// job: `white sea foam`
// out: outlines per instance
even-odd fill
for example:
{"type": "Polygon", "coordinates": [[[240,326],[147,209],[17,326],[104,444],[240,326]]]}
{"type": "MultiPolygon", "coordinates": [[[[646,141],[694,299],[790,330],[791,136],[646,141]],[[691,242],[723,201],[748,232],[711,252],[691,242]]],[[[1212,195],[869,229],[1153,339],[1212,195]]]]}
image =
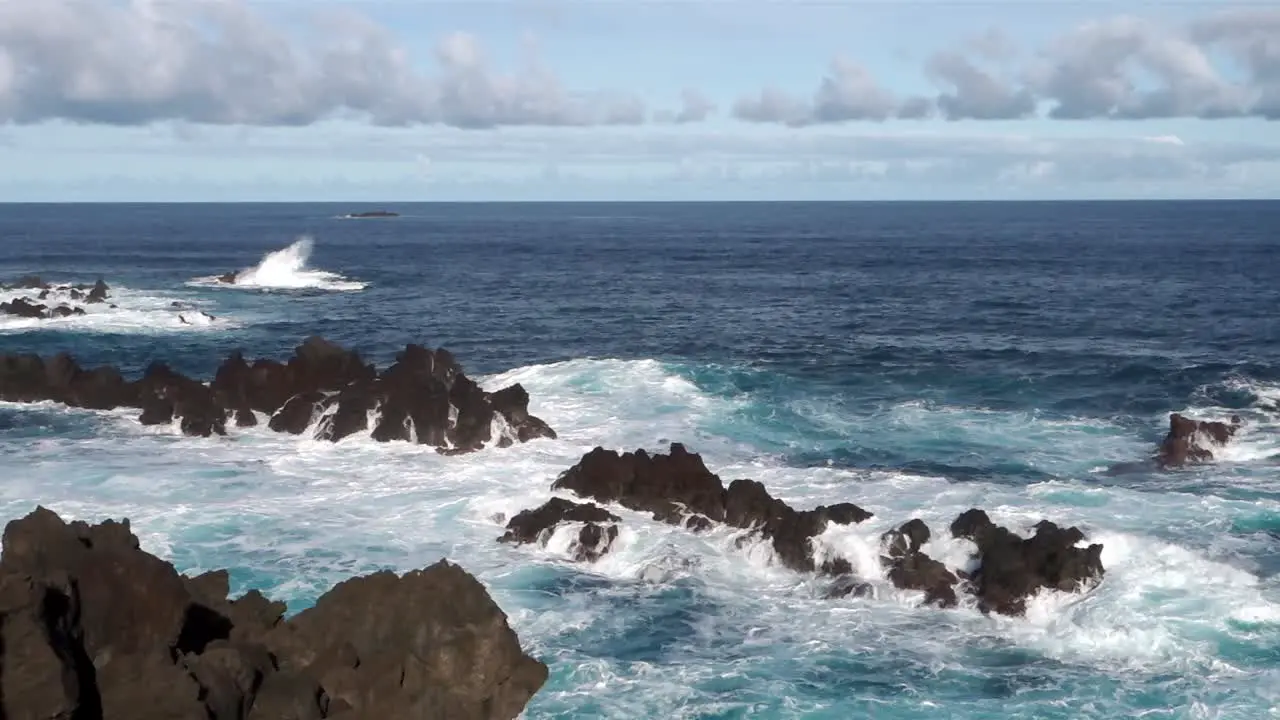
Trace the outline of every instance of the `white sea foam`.
{"type": "Polygon", "coordinates": [[[82,308],[86,314],[37,319],[0,314],[0,333],[28,332],[35,330],[140,334],[197,331],[218,331],[239,327],[239,322],[219,315],[216,310],[207,312],[192,304],[185,296],[154,290],[139,290],[112,285],[107,302],[88,304],[71,299],[69,290],[52,290],[45,300],[37,300],[39,290],[0,290],[0,303],[22,298],[54,308],[61,304],[82,308]]]}
{"type": "Polygon", "coordinates": [[[338,273],[307,267],[314,245],[314,238],[304,235],[285,248],[266,254],[257,265],[237,272],[234,284],[222,282],[219,275],[200,277],[189,281],[187,285],[231,289],[248,289],[261,291],[311,289],[330,291],[359,291],[366,287],[367,283],[349,279],[338,273]]]}
{"type": "MultiPolygon", "coordinates": [[[[867,690],[814,699],[795,683],[869,681],[854,664],[868,657],[897,668],[885,680],[906,703],[948,706],[950,699],[920,694],[909,674],[988,673],[997,681],[1007,672],[987,657],[1015,651],[1058,664],[1055,682],[1088,684],[1100,676],[1139,686],[1152,676],[1176,675],[1202,689],[1235,687],[1240,707],[1256,708],[1267,681],[1224,645],[1267,647],[1280,625],[1280,593],[1273,578],[1263,579],[1240,557],[1262,539],[1240,538],[1224,545],[1207,542],[1243,512],[1280,512],[1280,503],[1165,494],[1061,480],[1020,487],[899,473],[788,467],[705,428],[749,401],[711,396],[655,361],[580,360],[520,369],[482,380],[488,390],[521,381],[531,395],[531,410],[556,428],[561,437],[451,458],[408,443],[378,444],[362,434],[336,444],[254,428],[211,440],[181,438],[173,427],[141,429],[127,412],[99,414],[5,405],[0,412],[72,412],[106,424],[88,440],[49,438],[0,448],[10,479],[0,485],[0,509],[8,518],[27,512],[36,501],[76,518],[131,517],[145,547],[191,570],[230,566],[238,587],[261,586],[280,597],[308,600],[340,578],[386,566],[409,570],[448,556],[485,580],[529,650],[552,664],[553,677],[528,717],[578,712],[605,717],[700,717],[717,711],[792,717],[824,712],[846,717],[867,706],[867,690]],[[738,543],[741,533],[724,527],[698,536],[617,507],[622,529],[611,554],[581,566],[567,561],[573,529],[561,529],[544,548],[496,543],[507,517],[548,500],[554,478],[592,447],[663,449],[670,440],[684,441],[727,481],[751,476],[796,507],[851,500],[876,514],[861,525],[828,528],[819,543],[847,555],[875,590],[870,597],[822,600],[823,582],[779,568],[765,542],[738,543]],[[969,601],[950,611],[918,607],[920,594],[891,588],[877,562],[881,533],[915,516],[935,533],[925,550],[953,567],[968,563],[972,545],[948,538],[949,522],[968,507],[984,507],[996,522],[1023,533],[1043,518],[1078,526],[1104,547],[1105,580],[1086,594],[1042,594],[1022,619],[983,616],[969,601]]],[[[1084,445],[1091,429],[1068,423],[1034,430],[1045,441],[1084,445]]],[[[1014,701],[993,696],[980,708],[999,714],[1014,701]]],[[[1114,710],[1128,700],[1094,699],[1114,710]]],[[[1221,712],[1229,703],[1205,700],[1206,707],[1221,712]]]]}

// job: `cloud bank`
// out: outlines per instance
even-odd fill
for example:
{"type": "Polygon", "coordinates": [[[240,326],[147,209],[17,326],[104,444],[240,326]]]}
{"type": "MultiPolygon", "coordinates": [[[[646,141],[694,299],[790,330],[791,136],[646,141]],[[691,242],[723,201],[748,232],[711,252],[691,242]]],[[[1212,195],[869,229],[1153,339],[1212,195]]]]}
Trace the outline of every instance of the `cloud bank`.
{"type": "Polygon", "coordinates": [[[1043,114],[1051,119],[1260,118],[1280,120],[1280,9],[1260,8],[1219,12],[1177,29],[1126,15],[1072,27],[1047,46],[1020,60],[1016,45],[993,30],[963,50],[939,50],[926,62],[925,73],[941,90],[934,98],[898,97],[879,87],[866,71],[846,60],[836,60],[810,99],[802,100],[772,88],[737,101],[734,116],[743,121],[779,123],[795,126],[862,120],[882,121],[892,118],[943,117],[952,120],[1019,120],[1043,114]],[[1230,62],[1244,79],[1233,81],[1221,65],[1230,62]]]}
{"type": "Polygon", "coordinates": [[[131,125],[170,120],[219,125],[302,126],[336,116],[360,117],[378,125],[440,124],[463,128],[533,125],[564,126],[638,124],[646,119],[644,104],[630,94],[571,91],[532,57],[519,71],[505,75],[491,66],[476,38],[461,32],[446,37],[435,47],[433,68],[424,72],[415,66],[406,50],[388,30],[356,14],[328,12],[310,18],[310,32],[288,33],[240,0],[131,0],[3,0],[0,4],[0,120],[24,124],[56,119],[115,125],[131,125]]]}
{"type": "MultiPolygon", "coordinates": [[[[32,124],[55,120],[108,125],[141,125],[171,120],[210,125],[299,126],[336,118],[355,119],[381,126],[441,125],[469,129],[528,126],[565,127],[700,123],[715,115],[716,103],[696,87],[685,89],[675,109],[654,113],[631,91],[571,89],[532,53],[513,72],[495,68],[474,36],[459,32],[440,39],[428,60],[416,59],[391,31],[353,12],[319,12],[302,28],[267,16],[243,0],[0,0],[0,123],[32,124]]],[[[1280,9],[1258,8],[1214,13],[1179,27],[1122,15],[1070,28],[1042,48],[1024,48],[994,30],[960,47],[936,51],[918,71],[938,88],[931,96],[900,93],[886,86],[853,57],[836,57],[810,91],[766,87],[725,104],[731,117],[740,121],[792,127],[932,118],[975,121],[1028,119],[1280,118],[1280,9]]]]}

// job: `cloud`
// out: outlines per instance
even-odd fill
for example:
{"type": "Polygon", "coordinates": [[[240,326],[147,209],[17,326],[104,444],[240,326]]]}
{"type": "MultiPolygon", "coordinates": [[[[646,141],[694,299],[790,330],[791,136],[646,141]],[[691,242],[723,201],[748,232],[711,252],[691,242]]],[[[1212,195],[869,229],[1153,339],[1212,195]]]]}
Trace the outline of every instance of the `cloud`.
{"type": "Polygon", "coordinates": [[[836,58],[831,63],[827,74],[809,100],[803,100],[776,88],[764,88],[758,95],[741,98],[733,105],[733,115],[740,120],[759,123],[778,123],[795,127],[851,121],[883,121],[895,117],[920,117],[927,113],[928,108],[917,99],[900,100],[880,85],[864,67],[845,58],[836,58]]]}
{"type": "Polygon", "coordinates": [[[324,12],[310,18],[309,32],[289,33],[272,25],[241,0],[135,1],[123,3],[95,0],[5,0],[0,3],[0,120],[23,124],[58,119],[115,125],[143,124],[166,119],[197,123],[277,126],[306,125],[335,116],[359,117],[378,125],[444,124],[471,129],[515,125],[579,126],[642,123],[646,112],[640,100],[627,94],[572,92],[533,58],[517,71],[506,75],[492,67],[475,37],[458,32],[443,39],[436,48],[434,73],[422,73],[388,30],[352,12],[324,12]]]}
{"type": "Polygon", "coordinates": [[[896,99],[863,69],[848,60],[835,60],[812,101],[806,102],[774,87],[742,98],[735,104],[735,115],[742,120],[798,126],[826,123],[925,118],[939,114],[952,120],[1012,120],[1037,116],[1043,108],[1049,118],[1063,120],[1094,119],[1224,118],[1257,117],[1280,120],[1280,9],[1260,8],[1215,13],[1181,27],[1169,27],[1127,15],[1090,22],[1071,28],[1034,53],[1021,53],[1005,34],[991,30],[962,44],[960,49],[938,51],[927,61],[923,73],[943,89],[934,97],[896,99]],[[1243,81],[1232,80],[1221,59],[1225,54],[1246,69],[1243,81]],[[1000,70],[983,69],[994,63],[1000,70]]]}
{"type": "Polygon", "coordinates": [[[978,67],[965,56],[957,52],[942,52],[935,55],[928,63],[927,72],[940,83],[952,87],[954,91],[941,93],[936,100],[937,106],[946,117],[953,120],[968,119],[986,120],[999,119],[1022,119],[1035,113],[1037,100],[1027,88],[1016,88],[978,67]]]}

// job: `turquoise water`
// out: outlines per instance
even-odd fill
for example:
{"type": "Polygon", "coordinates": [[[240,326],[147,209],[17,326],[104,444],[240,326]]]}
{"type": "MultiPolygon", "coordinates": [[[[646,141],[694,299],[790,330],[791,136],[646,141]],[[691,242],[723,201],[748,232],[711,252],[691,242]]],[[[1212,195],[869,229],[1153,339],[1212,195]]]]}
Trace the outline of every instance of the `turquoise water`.
{"type": "Polygon", "coordinates": [[[339,579],[378,568],[413,569],[446,556],[481,577],[507,613],[528,650],[550,664],[553,676],[525,713],[531,718],[1272,718],[1280,704],[1280,346],[1276,204],[1084,204],[985,206],[636,206],[605,213],[566,206],[406,207],[403,222],[333,222],[340,209],[309,206],[10,208],[0,211],[0,278],[33,272],[82,280],[101,271],[117,288],[117,308],[39,326],[0,319],[0,351],[70,349],[85,361],[141,366],[160,357],[189,372],[206,373],[232,348],[281,357],[309,332],[325,332],[382,362],[407,341],[446,345],[492,389],[519,380],[560,439],[457,457],[354,437],[335,445],[250,428],[219,440],[182,439],[172,428],[142,428],[128,414],[0,404],[0,516],[19,517],[38,502],[75,518],[130,517],[145,547],[190,572],[227,566],[237,592],[256,586],[300,609],[339,579]],[[683,441],[726,480],[750,476],[796,507],[850,500],[877,514],[863,525],[829,530],[819,542],[846,555],[875,589],[871,597],[826,601],[821,583],[776,566],[760,544],[739,545],[725,529],[697,537],[626,511],[618,549],[591,566],[569,563],[565,532],[543,548],[497,544],[506,517],[547,500],[554,477],[594,446],[659,449],[683,441]],[[954,567],[966,566],[971,545],[937,536],[960,511],[976,506],[1021,531],[1043,518],[1077,525],[1104,547],[1105,581],[1088,594],[1038,596],[1025,618],[984,617],[972,607],[920,608],[918,594],[892,589],[876,563],[880,532],[918,516],[936,531],[926,551],[954,567]],[[1246,431],[1214,464],[1175,472],[1107,472],[1149,455],[1174,412],[1245,417],[1246,431]],[[256,264],[304,232],[315,236],[311,257],[279,258],[251,291],[216,290],[199,278],[256,264]],[[172,301],[195,303],[218,319],[199,327],[178,323],[172,301]],[[576,215],[620,215],[616,221],[577,222],[576,215]]]}

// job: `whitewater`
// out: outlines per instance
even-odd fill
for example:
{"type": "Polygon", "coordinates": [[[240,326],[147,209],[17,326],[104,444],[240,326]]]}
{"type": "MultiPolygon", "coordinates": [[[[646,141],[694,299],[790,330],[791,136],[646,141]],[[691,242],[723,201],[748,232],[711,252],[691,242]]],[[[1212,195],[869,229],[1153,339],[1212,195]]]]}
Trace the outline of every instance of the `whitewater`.
{"type": "MultiPolygon", "coordinates": [[[[92,412],[47,405],[0,404],[0,515],[14,519],[39,502],[69,518],[129,517],[144,547],[189,572],[229,567],[235,595],[254,586],[300,610],[338,580],[382,568],[413,569],[447,556],[482,579],[529,651],[550,666],[551,678],[526,709],[525,718],[1260,718],[1280,716],[1280,379],[1267,307],[1280,298],[1266,280],[1270,245],[1215,246],[1215,253],[1235,253],[1236,279],[1224,288],[1208,251],[1172,271],[1122,261],[1128,251],[1100,243],[1058,251],[1002,234],[1022,212],[1044,232],[1076,232],[1065,217],[1104,217],[1150,244],[1192,233],[1253,237],[1226,210],[1201,220],[1164,208],[1145,213],[1087,206],[1053,218],[1015,207],[973,220],[983,243],[960,244],[929,229],[958,226],[945,209],[926,226],[892,213],[827,217],[821,209],[722,212],[628,208],[607,215],[652,217],[650,222],[572,224],[583,209],[459,209],[444,219],[378,224],[331,222],[333,208],[256,210],[224,208],[183,231],[208,240],[275,222],[273,236],[209,253],[207,243],[139,272],[125,260],[86,255],[82,274],[116,268],[120,311],[155,312],[152,323],[17,327],[0,334],[0,352],[74,347],[83,361],[131,363],[158,356],[202,377],[233,347],[282,360],[311,331],[357,346],[382,368],[406,341],[445,345],[489,391],[519,382],[559,437],[448,458],[410,443],[378,444],[362,434],[332,443],[249,427],[215,439],[184,438],[175,427],[141,427],[132,412],[92,412]],[[619,543],[595,564],[571,562],[567,527],[544,547],[498,543],[507,519],[552,497],[551,482],[593,447],[661,451],[682,441],[726,481],[752,477],[795,508],[850,501],[876,514],[863,524],[828,528],[819,545],[848,557],[874,590],[866,597],[826,600],[825,583],[778,566],[766,544],[745,543],[726,527],[699,536],[622,509],[619,543]],[[924,551],[954,567],[965,567],[971,547],[943,529],[970,507],[985,508],[995,522],[1024,532],[1041,519],[1076,525],[1104,548],[1105,579],[1091,592],[1037,596],[1023,619],[982,615],[968,598],[952,610],[920,606],[920,593],[894,589],[878,562],[880,533],[916,516],[935,530],[924,551]],[[236,293],[194,280],[212,268],[269,266],[279,234],[306,232],[324,265],[364,284],[362,292],[236,293]],[[1174,410],[1210,420],[1240,415],[1246,427],[1213,463],[1172,472],[1113,470],[1151,455],[1174,410]],[[795,240],[791,228],[816,227],[833,236],[869,225],[897,228],[890,243],[856,233],[831,245],[795,240]],[[226,323],[159,330],[174,301],[193,304],[226,323]]],[[[145,234],[123,217],[89,215],[84,226],[115,228],[122,247],[145,234]]],[[[45,270],[32,251],[0,264],[1,278],[45,270]]]]}

